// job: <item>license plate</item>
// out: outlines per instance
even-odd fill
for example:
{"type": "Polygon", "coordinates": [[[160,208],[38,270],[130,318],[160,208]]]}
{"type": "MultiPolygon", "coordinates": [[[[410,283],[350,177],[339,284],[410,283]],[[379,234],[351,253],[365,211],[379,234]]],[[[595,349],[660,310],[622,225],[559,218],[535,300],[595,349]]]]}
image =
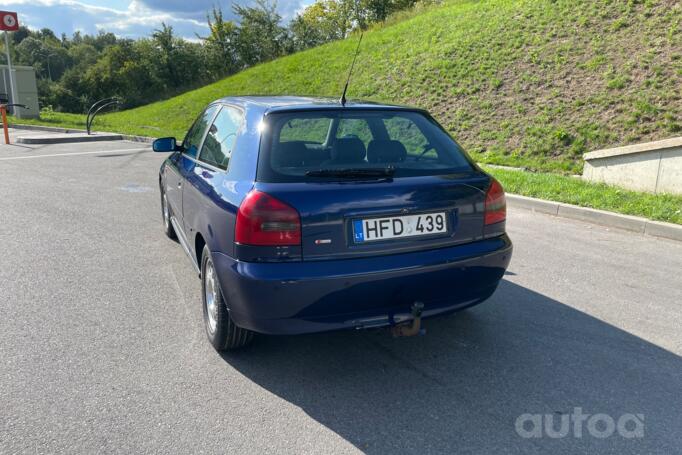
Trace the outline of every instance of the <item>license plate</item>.
{"type": "Polygon", "coordinates": [[[391,217],[362,219],[353,221],[353,236],[356,243],[408,237],[424,236],[447,232],[447,224],[445,211],[444,212],[432,213],[391,217]]]}

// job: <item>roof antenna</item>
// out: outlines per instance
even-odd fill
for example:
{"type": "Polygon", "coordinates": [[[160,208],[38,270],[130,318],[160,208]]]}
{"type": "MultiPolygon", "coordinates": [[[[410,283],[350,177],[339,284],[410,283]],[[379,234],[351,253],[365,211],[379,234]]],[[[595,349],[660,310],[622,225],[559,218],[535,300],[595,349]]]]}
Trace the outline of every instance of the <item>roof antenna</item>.
{"type": "Polygon", "coordinates": [[[360,36],[355,53],[348,75],[347,81],[346,81],[342,95],[340,99],[340,102],[343,107],[345,107],[346,101],[346,95],[349,84],[354,67],[356,59],[359,53],[360,47],[364,32],[361,32],[360,36]]]}

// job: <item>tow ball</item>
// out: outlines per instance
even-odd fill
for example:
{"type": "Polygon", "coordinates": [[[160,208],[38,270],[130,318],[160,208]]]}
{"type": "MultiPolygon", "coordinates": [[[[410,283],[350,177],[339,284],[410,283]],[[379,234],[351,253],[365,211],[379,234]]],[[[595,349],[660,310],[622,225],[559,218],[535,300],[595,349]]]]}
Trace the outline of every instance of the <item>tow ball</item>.
{"type": "Polygon", "coordinates": [[[406,337],[425,334],[426,330],[421,328],[421,318],[424,306],[423,302],[416,302],[411,306],[412,321],[399,324],[392,327],[391,330],[393,337],[406,337]]]}

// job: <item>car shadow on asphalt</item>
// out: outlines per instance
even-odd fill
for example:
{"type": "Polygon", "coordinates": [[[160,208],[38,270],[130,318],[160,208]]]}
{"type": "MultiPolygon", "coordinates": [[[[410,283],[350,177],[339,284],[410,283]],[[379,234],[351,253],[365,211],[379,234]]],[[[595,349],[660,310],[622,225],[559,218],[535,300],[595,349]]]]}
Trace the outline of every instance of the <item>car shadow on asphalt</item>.
{"type": "MultiPolygon", "coordinates": [[[[682,358],[627,332],[545,296],[505,280],[491,299],[479,306],[451,316],[427,321],[427,336],[394,340],[386,331],[351,331],[291,337],[261,337],[246,351],[222,355],[225,361],[252,381],[305,411],[309,416],[365,452],[532,453],[675,453],[682,445],[681,426],[682,392],[682,358]],[[570,422],[568,436],[552,438],[542,427],[537,433],[534,422],[526,422],[523,437],[517,432],[516,422],[524,414],[540,415],[560,431],[563,417],[579,414],[607,414],[615,423],[626,414],[641,414],[643,437],[631,432],[628,439],[615,430],[609,437],[596,437],[585,422],[570,422]]],[[[596,429],[609,434],[603,419],[596,429]]],[[[626,429],[637,430],[631,421],[626,429]]]]}

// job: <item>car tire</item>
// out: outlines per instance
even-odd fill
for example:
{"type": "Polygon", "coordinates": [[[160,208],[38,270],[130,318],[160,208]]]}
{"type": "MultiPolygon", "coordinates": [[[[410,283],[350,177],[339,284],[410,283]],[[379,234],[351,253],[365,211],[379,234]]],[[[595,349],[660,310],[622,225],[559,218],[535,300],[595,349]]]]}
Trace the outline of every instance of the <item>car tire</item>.
{"type": "Polygon", "coordinates": [[[202,253],[201,270],[203,314],[204,323],[208,339],[215,349],[219,351],[234,350],[248,345],[253,339],[253,332],[238,326],[231,320],[217,277],[216,272],[209,249],[205,246],[202,253]]]}
{"type": "Polygon", "coordinates": [[[166,193],[161,188],[161,209],[165,235],[169,238],[173,240],[177,240],[177,236],[175,231],[171,222],[171,218],[172,212],[167,200],[166,193]]]}

